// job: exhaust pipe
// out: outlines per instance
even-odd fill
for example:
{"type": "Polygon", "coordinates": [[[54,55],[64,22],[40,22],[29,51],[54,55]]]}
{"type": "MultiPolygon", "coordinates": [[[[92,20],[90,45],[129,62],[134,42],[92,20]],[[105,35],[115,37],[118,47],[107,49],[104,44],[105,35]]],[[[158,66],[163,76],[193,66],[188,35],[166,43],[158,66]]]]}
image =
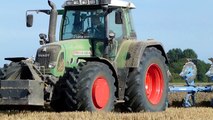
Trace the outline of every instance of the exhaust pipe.
{"type": "Polygon", "coordinates": [[[49,28],[48,37],[49,43],[55,42],[56,40],[56,32],[57,18],[58,14],[56,6],[52,1],[48,0],[48,3],[51,8],[52,8],[50,12],[49,28]]]}

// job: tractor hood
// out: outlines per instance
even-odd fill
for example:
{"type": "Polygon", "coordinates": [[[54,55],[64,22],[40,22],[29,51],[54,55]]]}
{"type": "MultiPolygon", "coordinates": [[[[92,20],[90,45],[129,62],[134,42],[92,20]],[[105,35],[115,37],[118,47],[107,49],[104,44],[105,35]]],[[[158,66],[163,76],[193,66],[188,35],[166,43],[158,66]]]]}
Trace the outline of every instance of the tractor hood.
{"type": "Polygon", "coordinates": [[[61,41],[54,44],[56,44],[60,45],[64,50],[65,51],[67,56],[71,56],[70,55],[73,57],[75,56],[78,57],[90,57],[91,55],[91,51],[92,47],[89,39],[75,39],[77,40],[73,40],[61,41]]]}
{"type": "MultiPolygon", "coordinates": [[[[80,57],[91,57],[91,45],[89,39],[78,39],[74,40],[69,40],[56,42],[45,45],[41,47],[37,50],[36,61],[36,62],[39,66],[43,66],[47,70],[54,70],[54,72],[61,72],[63,71],[65,67],[72,67],[77,65],[79,56],[80,57]]],[[[47,73],[51,71],[46,71],[46,73],[47,73]]]]}
{"type": "Polygon", "coordinates": [[[91,52],[92,46],[89,40],[90,39],[75,39],[77,40],[73,40],[61,41],[54,44],[56,44],[60,46],[61,46],[62,50],[61,48],[61,53],[65,54],[64,55],[65,61],[66,59],[66,64],[67,66],[71,66],[77,63],[77,58],[82,57],[91,57],[92,51],[91,52]]]}

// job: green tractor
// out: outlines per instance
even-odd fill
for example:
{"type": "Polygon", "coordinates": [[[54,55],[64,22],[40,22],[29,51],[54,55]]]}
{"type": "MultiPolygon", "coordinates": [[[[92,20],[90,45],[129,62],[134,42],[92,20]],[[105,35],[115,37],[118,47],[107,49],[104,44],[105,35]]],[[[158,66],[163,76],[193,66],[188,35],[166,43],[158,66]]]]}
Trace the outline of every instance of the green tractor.
{"type": "MultiPolygon", "coordinates": [[[[133,3],[128,2],[121,0],[67,0],[63,5],[64,10],[57,10],[54,2],[48,1],[52,10],[36,10],[37,13],[42,12],[50,15],[48,39],[46,34],[40,34],[40,44],[42,45],[37,51],[35,59],[21,57],[17,58],[6,58],[4,59],[12,61],[9,65],[5,65],[0,71],[1,86],[0,91],[0,105],[43,106],[48,103],[54,110],[59,111],[113,111],[116,104],[126,110],[135,112],[144,111],[161,111],[165,110],[167,105],[168,85],[169,80],[167,64],[168,62],[164,49],[160,42],[153,40],[141,41],[137,41],[136,34],[132,22],[132,17],[131,12],[135,7],[133,3]],[[62,18],[59,36],[59,42],[55,39],[57,16],[62,14],[62,18]]],[[[33,15],[29,13],[34,11],[27,11],[27,26],[31,27],[33,23],[33,15]]]]}

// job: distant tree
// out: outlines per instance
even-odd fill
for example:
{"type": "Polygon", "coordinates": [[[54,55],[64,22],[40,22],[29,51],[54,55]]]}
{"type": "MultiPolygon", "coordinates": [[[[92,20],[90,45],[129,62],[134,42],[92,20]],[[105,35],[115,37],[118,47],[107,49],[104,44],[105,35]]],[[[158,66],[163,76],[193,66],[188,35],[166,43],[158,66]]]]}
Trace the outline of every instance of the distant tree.
{"type": "Polygon", "coordinates": [[[197,76],[196,81],[202,82],[206,82],[210,80],[209,79],[205,74],[208,69],[209,69],[210,65],[205,63],[204,61],[199,60],[197,54],[193,51],[195,50],[190,49],[186,49],[182,51],[180,48],[175,48],[170,50],[169,50],[167,54],[169,61],[169,69],[172,75],[172,82],[176,82],[176,81],[180,82],[180,81],[184,82],[180,76],[179,75],[179,74],[182,70],[184,64],[187,62],[187,58],[191,58],[197,67],[197,76]]]}
{"type": "Polygon", "coordinates": [[[183,57],[183,53],[181,49],[179,48],[176,48],[169,50],[167,54],[168,57],[170,62],[177,62],[177,60],[181,59],[183,57]]]}
{"type": "Polygon", "coordinates": [[[185,49],[183,52],[183,58],[186,58],[197,59],[197,54],[193,51],[195,50],[189,49],[185,49]]]}
{"type": "Polygon", "coordinates": [[[179,75],[182,70],[183,67],[187,60],[182,58],[178,60],[175,61],[177,62],[170,62],[169,67],[169,69],[173,77],[172,83],[173,82],[180,82],[180,81],[184,82],[180,76],[179,75]]]}

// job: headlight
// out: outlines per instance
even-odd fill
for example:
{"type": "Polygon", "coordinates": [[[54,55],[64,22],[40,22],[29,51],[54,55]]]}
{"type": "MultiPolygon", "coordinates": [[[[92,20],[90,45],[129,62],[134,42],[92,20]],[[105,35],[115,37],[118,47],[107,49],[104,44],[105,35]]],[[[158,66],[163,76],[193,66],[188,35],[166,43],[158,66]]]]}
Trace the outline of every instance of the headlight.
{"type": "Polygon", "coordinates": [[[51,62],[53,63],[49,63],[48,67],[51,69],[55,68],[56,64],[55,62],[51,62]]]}
{"type": "Polygon", "coordinates": [[[88,0],[82,0],[81,3],[81,4],[86,5],[88,4],[88,0]]]}
{"type": "Polygon", "coordinates": [[[96,4],[96,0],[89,0],[89,4],[96,4]]]}
{"type": "Polygon", "coordinates": [[[75,5],[79,5],[80,4],[79,0],[68,0],[67,2],[66,0],[66,4],[65,2],[66,6],[75,5]]]}

